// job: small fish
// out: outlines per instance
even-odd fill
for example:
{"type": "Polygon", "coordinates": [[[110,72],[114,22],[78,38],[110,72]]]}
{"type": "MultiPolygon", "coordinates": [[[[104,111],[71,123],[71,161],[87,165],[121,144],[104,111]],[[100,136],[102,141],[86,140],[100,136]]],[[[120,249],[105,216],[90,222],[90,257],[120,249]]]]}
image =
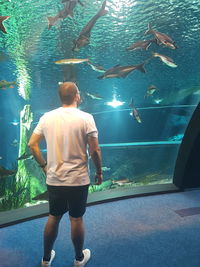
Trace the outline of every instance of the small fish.
{"type": "Polygon", "coordinates": [[[105,72],[106,71],[105,68],[102,67],[102,66],[95,64],[94,64],[89,61],[87,63],[89,64],[94,71],[101,72],[105,72]]]}
{"type": "Polygon", "coordinates": [[[95,94],[96,95],[92,94],[91,94],[87,92],[86,92],[87,93],[85,94],[93,99],[97,100],[101,100],[104,98],[100,96],[95,94]]]}
{"type": "Polygon", "coordinates": [[[4,21],[10,18],[10,16],[0,16],[0,29],[3,33],[7,33],[5,26],[3,24],[4,21]]]}
{"type": "Polygon", "coordinates": [[[136,109],[133,103],[133,98],[131,98],[131,103],[129,105],[130,108],[132,108],[132,116],[134,116],[134,117],[137,121],[138,123],[142,123],[138,110],[136,109]]]}
{"type": "Polygon", "coordinates": [[[147,89],[145,97],[146,98],[150,96],[154,96],[153,95],[157,90],[158,92],[158,88],[154,85],[150,85],[147,89]]]}
{"type": "Polygon", "coordinates": [[[159,57],[163,63],[164,63],[170,67],[174,68],[178,66],[174,63],[173,59],[172,59],[169,57],[162,55],[158,53],[152,53],[152,56],[155,57],[159,57]]]}
{"type": "Polygon", "coordinates": [[[0,160],[4,159],[2,158],[4,157],[0,156],[0,160]]]}
{"type": "Polygon", "coordinates": [[[84,59],[73,58],[69,59],[64,59],[53,62],[56,64],[62,65],[69,64],[79,64],[84,62],[88,62],[89,60],[88,58],[84,59]]]}
{"type": "Polygon", "coordinates": [[[145,40],[139,41],[135,43],[134,43],[129,47],[125,49],[129,51],[141,49],[142,50],[148,50],[149,46],[154,42],[155,44],[156,40],[154,39],[150,39],[152,40],[145,40]]]}
{"type": "Polygon", "coordinates": [[[33,157],[33,155],[29,153],[26,152],[24,153],[20,156],[16,159],[19,160],[32,159],[33,157]]]}
{"type": "Polygon", "coordinates": [[[131,72],[135,70],[138,70],[144,73],[146,72],[144,68],[144,64],[146,63],[141,63],[143,64],[133,65],[125,66],[117,65],[112,68],[107,70],[103,75],[97,77],[98,79],[115,78],[124,78],[131,72]]]}
{"type": "Polygon", "coordinates": [[[14,85],[16,85],[16,82],[15,81],[11,82],[9,82],[5,80],[1,80],[0,83],[0,89],[4,90],[10,88],[14,88],[13,84],[14,85]]]}
{"type": "Polygon", "coordinates": [[[106,1],[104,1],[101,8],[100,9],[97,14],[93,17],[92,18],[81,31],[77,40],[74,40],[74,45],[72,49],[74,51],[79,51],[81,47],[84,47],[89,44],[90,40],[91,31],[98,19],[102,16],[106,15],[108,12],[106,9],[105,11],[106,1]]]}
{"type": "Polygon", "coordinates": [[[129,183],[129,179],[122,179],[120,180],[112,180],[112,184],[116,184],[120,186],[121,186],[125,184],[129,183]]]}
{"type": "Polygon", "coordinates": [[[153,34],[155,37],[157,41],[157,43],[158,45],[163,44],[163,45],[172,49],[176,49],[177,47],[175,43],[170,37],[163,33],[155,31],[155,29],[154,31],[149,23],[148,26],[148,30],[144,33],[147,34],[153,34]]]}
{"type": "Polygon", "coordinates": [[[111,168],[105,166],[101,168],[103,172],[106,172],[111,170],[111,168]]]}

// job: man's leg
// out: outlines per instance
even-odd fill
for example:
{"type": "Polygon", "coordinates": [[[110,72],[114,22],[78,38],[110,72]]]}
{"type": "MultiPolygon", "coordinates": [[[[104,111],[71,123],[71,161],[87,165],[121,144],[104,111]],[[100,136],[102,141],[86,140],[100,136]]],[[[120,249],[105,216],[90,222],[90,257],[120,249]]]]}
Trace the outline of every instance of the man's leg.
{"type": "Polygon", "coordinates": [[[81,260],[83,259],[83,255],[82,250],[83,252],[84,236],[84,228],[83,217],[79,217],[77,218],[70,216],[71,228],[71,238],[74,246],[76,258],[77,260],[81,260]]]}
{"type": "Polygon", "coordinates": [[[53,245],[57,237],[58,231],[59,223],[62,217],[62,215],[58,216],[49,215],[48,220],[45,227],[44,234],[44,254],[43,259],[48,261],[50,259],[51,255],[51,251],[53,247],[53,245]]]}

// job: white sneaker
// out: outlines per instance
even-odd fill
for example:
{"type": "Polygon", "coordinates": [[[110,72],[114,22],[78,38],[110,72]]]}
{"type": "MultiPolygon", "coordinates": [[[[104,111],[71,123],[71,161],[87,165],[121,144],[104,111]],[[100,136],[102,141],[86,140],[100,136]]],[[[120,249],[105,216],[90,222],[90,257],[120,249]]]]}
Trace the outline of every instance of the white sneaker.
{"type": "Polygon", "coordinates": [[[89,260],[91,256],[91,253],[89,249],[84,249],[83,251],[84,257],[82,261],[74,260],[74,267],[84,267],[85,265],[89,260]]]}
{"type": "Polygon", "coordinates": [[[53,260],[55,257],[55,252],[53,249],[51,252],[51,257],[49,261],[43,261],[43,258],[41,262],[41,267],[51,267],[51,264],[53,260]]]}

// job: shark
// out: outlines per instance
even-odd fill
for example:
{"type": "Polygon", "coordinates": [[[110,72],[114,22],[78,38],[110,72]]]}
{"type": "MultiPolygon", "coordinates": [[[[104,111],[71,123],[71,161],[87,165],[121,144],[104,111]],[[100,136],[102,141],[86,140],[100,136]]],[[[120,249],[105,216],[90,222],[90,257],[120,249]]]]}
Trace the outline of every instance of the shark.
{"type": "Polygon", "coordinates": [[[83,6],[83,5],[80,1],[72,0],[65,0],[67,1],[62,1],[64,4],[65,5],[63,9],[56,14],[55,16],[47,17],[48,23],[48,29],[50,30],[51,28],[58,20],[68,18],[66,17],[71,17],[71,19],[74,15],[73,16],[73,11],[77,3],[78,3],[83,6]]]}
{"type": "Polygon", "coordinates": [[[163,46],[168,47],[172,49],[176,49],[177,47],[174,41],[167,35],[163,33],[153,30],[150,24],[148,24],[148,28],[146,32],[145,31],[145,35],[148,34],[153,34],[156,39],[158,45],[165,45],[163,46]]]}
{"type": "Polygon", "coordinates": [[[106,1],[104,1],[100,9],[96,15],[84,26],[77,39],[77,40],[72,41],[74,42],[74,47],[73,45],[72,51],[78,51],[82,48],[80,47],[84,47],[90,43],[90,41],[91,31],[98,19],[102,16],[106,15],[108,12],[109,11],[105,10],[106,5],[106,1]]]}
{"type": "Polygon", "coordinates": [[[0,29],[2,32],[6,34],[7,32],[5,26],[3,24],[4,21],[10,18],[10,16],[0,16],[0,29]]]}
{"type": "Polygon", "coordinates": [[[134,65],[122,66],[119,64],[109,69],[102,75],[97,77],[98,79],[115,78],[124,78],[131,72],[135,70],[139,70],[141,72],[146,73],[146,69],[145,71],[144,66],[145,63],[141,63],[143,64],[134,65]]]}
{"type": "Polygon", "coordinates": [[[148,40],[144,40],[133,43],[130,47],[126,48],[127,51],[140,50],[148,50],[148,49],[152,43],[156,43],[156,39],[152,39],[148,40]]]}

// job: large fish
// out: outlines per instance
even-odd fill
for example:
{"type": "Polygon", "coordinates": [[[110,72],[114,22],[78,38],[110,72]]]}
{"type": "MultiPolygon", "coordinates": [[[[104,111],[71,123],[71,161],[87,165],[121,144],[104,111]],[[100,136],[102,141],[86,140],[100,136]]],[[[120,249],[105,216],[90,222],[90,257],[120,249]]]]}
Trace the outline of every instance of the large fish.
{"type": "Polygon", "coordinates": [[[4,90],[10,88],[14,88],[14,86],[12,85],[16,85],[16,81],[10,82],[9,82],[5,80],[1,80],[0,83],[0,89],[4,90]]]}
{"type": "Polygon", "coordinates": [[[10,18],[10,16],[0,16],[0,29],[3,33],[7,33],[5,26],[3,24],[4,21],[10,18]]]}
{"type": "Polygon", "coordinates": [[[79,64],[84,62],[88,62],[89,60],[88,58],[84,59],[74,58],[70,58],[72,59],[64,59],[53,62],[56,64],[62,65],[69,64],[79,64]]]}
{"type": "Polygon", "coordinates": [[[131,98],[131,103],[129,105],[130,108],[132,108],[132,116],[136,119],[138,123],[142,123],[138,110],[136,109],[133,103],[133,98],[131,98]]]}
{"type": "Polygon", "coordinates": [[[74,51],[79,51],[81,47],[83,47],[89,44],[90,40],[91,31],[95,24],[98,19],[102,16],[106,15],[108,11],[105,10],[106,2],[107,1],[104,1],[101,8],[97,14],[93,17],[92,18],[81,31],[77,40],[74,40],[74,47],[71,49],[74,51]]]}
{"type": "Polygon", "coordinates": [[[171,58],[164,55],[158,54],[160,53],[152,53],[152,56],[155,57],[159,57],[163,63],[164,63],[170,67],[174,68],[178,66],[174,63],[173,59],[171,59],[171,58]]]}
{"type": "Polygon", "coordinates": [[[73,0],[65,0],[67,1],[62,1],[66,3],[64,9],[60,10],[57,15],[51,17],[47,17],[48,21],[48,29],[52,29],[50,28],[60,19],[64,19],[68,17],[68,16],[72,18],[73,16],[73,11],[77,3],[82,4],[80,5],[84,5],[79,1],[73,0]]]}
{"type": "Polygon", "coordinates": [[[154,39],[150,39],[152,40],[144,40],[133,43],[130,47],[129,47],[125,49],[129,51],[136,50],[140,50],[138,49],[144,50],[148,50],[149,46],[153,43],[156,43],[156,40],[154,39]]]}
{"type": "Polygon", "coordinates": [[[157,41],[158,46],[159,45],[163,44],[163,45],[172,49],[176,49],[177,47],[175,43],[170,37],[163,33],[155,31],[155,29],[154,31],[149,23],[148,26],[148,30],[144,33],[147,34],[153,34],[155,37],[157,41]]]}
{"type": "Polygon", "coordinates": [[[141,63],[143,64],[133,65],[125,66],[117,65],[112,68],[107,70],[103,75],[97,77],[98,79],[115,78],[124,78],[131,72],[135,70],[138,70],[144,73],[146,72],[144,68],[144,64],[146,63],[141,63]]]}

